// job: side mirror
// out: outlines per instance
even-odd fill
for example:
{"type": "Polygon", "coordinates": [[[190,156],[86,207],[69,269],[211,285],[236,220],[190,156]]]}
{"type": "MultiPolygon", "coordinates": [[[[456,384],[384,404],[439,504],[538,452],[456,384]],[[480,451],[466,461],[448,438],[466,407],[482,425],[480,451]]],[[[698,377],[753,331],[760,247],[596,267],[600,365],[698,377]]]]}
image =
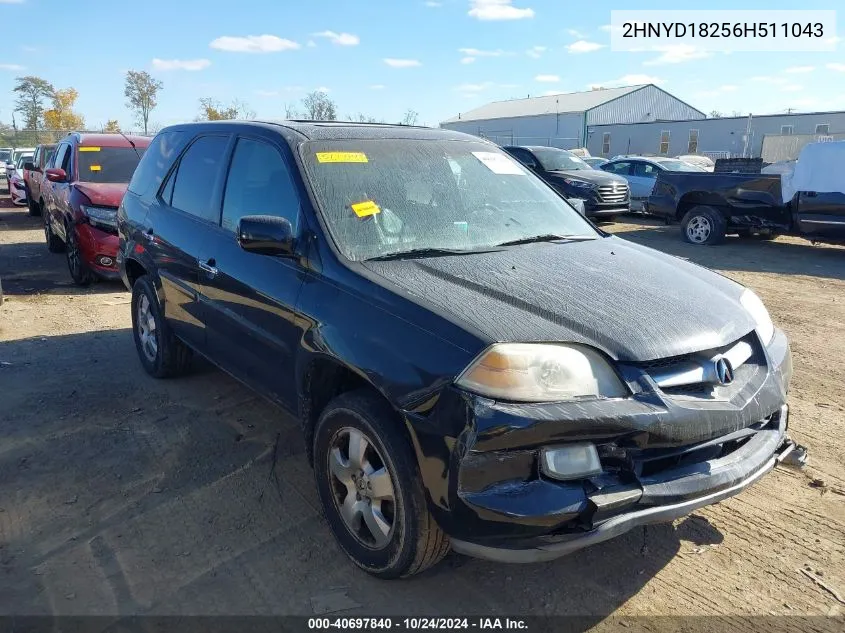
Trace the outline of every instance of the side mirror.
{"type": "Polygon", "coordinates": [[[24,163],[24,169],[28,171],[34,171],[37,169],[36,168],[33,162],[29,161],[28,161],[24,163]]]}
{"type": "Polygon", "coordinates": [[[51,168],[46,170],[46,176],[49,181],[58,183],[62,183],[67,181],[67,175],[64,169],[58,168],[51,168]]]}
{"type": "Polygon", "coordinates": [[[242,249],[256,254],[293,257],[294,251],[294,242],[292,226],[288,220],[277,216],[261,215],[242,216],[237,228],[238,242],[242,249]]]}

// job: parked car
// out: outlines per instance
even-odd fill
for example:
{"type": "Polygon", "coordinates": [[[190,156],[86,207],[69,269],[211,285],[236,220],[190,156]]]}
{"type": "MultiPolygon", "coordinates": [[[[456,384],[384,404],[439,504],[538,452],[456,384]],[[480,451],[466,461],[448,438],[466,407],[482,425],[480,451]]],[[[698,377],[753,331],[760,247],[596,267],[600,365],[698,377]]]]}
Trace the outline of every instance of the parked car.
{"type": "Polygon", "coordinates": [[[506,146],[502,148],[533,171],[567,199],[584,199],[585,216],[594,219],[612,220],[619,214],[626,213],[630,210],[629,189],[627,183],[623,178],[595,170],[580,158],[568,151],[551,147],[529,146],[506,146]]]}
{"type": "Polygon", "coordinates": [[[659,157],[634,157],[615,158],[599,168],[605,171],[623,177],[628,181],[630,187],[631,209],[649,213],[647,202],[651,194],[658,173],[667,171],[688,172],[704,172],[705,170],[676,159],[659,157]]]}
{"type": "Polygon", "coordinates": [[[116,212],[131,177],[150,140],[146,137],[127,137],[120,134],[101,134],[71,133],[58,143],[41,184],[41,207],[43,211],[45,236],[49,252],[65,251],[71,276],[76,284],[84,286],[98,278],[119,279],[116,258],[118,244],[116,218],[116,212]]]}
{"type": "Polygon", "coordinates": [[[786,170],[779,174],[692,173],[660,172],[654,190],[648,202],[649,212],[670,222],[680,222],[684,240],[697,244],[719,244],[728,233],[768,240],[781,234],[799,235],[813,241],[838,243],[845,242],[845,176],[840,167],[845,161],[845,142],[834,143],[813,143],[804,147],[794,168],[796,173],[786,170]],[[785,184],[792,189],[785,191],[785,184]]]}
{"type": "Polygon", "coordinates": [[[9,147],[0,148],[0,177],[6,177],[6,167],[7,163],[11,160],[14,148],[9,147]]]}
{"type": "Polygon", "coordinates": [[[609,162],[608,159],[603,158],[599,157],[582,157],[582,160],[595,169],[599,169],[603,165],[609,162]]]}
{"type": "Polygon", "coordinates": [[[9,184],[8,188],[11,200],[16,205],[22,206],[27,204],[27,196],[24,179],[24,164],[31,161],[32,155],[23,154],[18,157],[17,162],[13,167],[10,172],[7,167],[8,180],[9,184]]]}
{"type": "Polygon", "coordinates": [[[41,193],[44,171],[51,159],[56,147],[56,144],[43,144],[36,147],[32,160],[24,165],[24,181],[28,198],[28,205],[29,215],[34,216],[42,215],[43,197],[41,193]]]}
{"type": "Polygon", "coordinates": [[[151,376],[164,377],[186,373],[194,350],[299,418],[325,518],[342,548],[360,568],[384,578],[413,575],[438,562],[450,547],[465,554],[509,562],[548,560],[654,521],[668,521],[738,493],[762,477],[795,446],[788,440],[786,395],[793,370],[788,342],[753,291],[702,267],[598,231],[538,178],[491,142],[458,132],[402,126],[307,122],[209,122],[168,126],[156,136],[136,171],[118,211],[120,273],[131,294],[133,333],[140,362],[151,376]]]}
{"type": "Polygon", "coordinates": [[[705,171],[712,172],[715,170],[715,162],[707,156],[698,154],[688,154],[676,157],[677,159],[700,168],[705,171]]]}

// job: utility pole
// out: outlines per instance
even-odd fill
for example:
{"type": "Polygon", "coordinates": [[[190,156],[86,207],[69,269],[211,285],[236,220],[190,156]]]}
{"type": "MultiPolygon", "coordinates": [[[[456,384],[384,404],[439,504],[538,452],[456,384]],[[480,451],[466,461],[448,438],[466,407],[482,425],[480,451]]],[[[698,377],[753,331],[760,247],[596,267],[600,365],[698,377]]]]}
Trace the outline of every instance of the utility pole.
{"type": "Polygon", "coordinates": [[[13,145],[16,150],[17,148],[17,131],[16,122],[14,114],[14,110],[12,114],[13,136],[13,145]]]}

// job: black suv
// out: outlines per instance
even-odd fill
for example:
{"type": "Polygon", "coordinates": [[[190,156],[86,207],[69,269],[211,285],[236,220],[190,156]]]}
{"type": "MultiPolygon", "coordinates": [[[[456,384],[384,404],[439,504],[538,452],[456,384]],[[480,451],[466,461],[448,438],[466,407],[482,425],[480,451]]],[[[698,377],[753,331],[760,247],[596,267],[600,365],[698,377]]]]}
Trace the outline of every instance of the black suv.
{"type": "Polygon", "coordinates": [[[438,562],[449,549],[501,561],[542,561],[612,537],[640,524],[667,521],[735,494],[767,473],[794,445],[787,439],[786,393],[792,370],[788,341],[754,293],[706,269],[600,232],[526,168],[488,141],[451,131],[409,127],[309,122],[212,122],[170,126],[156,136],[139,165],[118,212],[120,271],[132,294],[133,331],[140,360],[153,377],[172,376],[187,371],[194,350],[299,417],[326,518],[342,548],[358,566],[381,577],[409,576],[438,562]]]}

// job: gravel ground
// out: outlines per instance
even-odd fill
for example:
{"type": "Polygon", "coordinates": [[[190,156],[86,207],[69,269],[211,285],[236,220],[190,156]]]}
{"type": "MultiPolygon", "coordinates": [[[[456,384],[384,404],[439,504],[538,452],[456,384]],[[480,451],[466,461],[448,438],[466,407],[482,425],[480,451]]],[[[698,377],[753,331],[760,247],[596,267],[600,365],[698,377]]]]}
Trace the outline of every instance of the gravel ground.
{"type": "MultiPolygon", "coordinates": [[[[7,297],[0,316],[0,614],[139,614],[226,615],[313,614],[326,610],[349,614],[581,615],[598,628],[615,628],[618,617],[669,615],[842,615],[845,608],[825,586],[845,596],[845,269],[845,250],[784,237],[769,243],[731,239],[719,248],[693,247],[682,243],[677,228],[632,219],[605,227],[619,235],[713,268],[757,290],[792,341],[796,373],[790,398],[792,435],[809,448],[812,464],[802,473],[779,469],[741,495],[670,525],[648,527],[548,564],[506,566],[450,555],[439,567],[409,581],[385,582],[367,577],[344,558],[323,521],[296,422],[215,369],[201,364],[188,378],[163,382],[147,377],[137,359],[130,330],[129,297],[121,285],[101,283],[83,291],[72,286],[63,256],[47,253],[39,220],[4,203],[0,211],[0,274],[7,297]],[[279,458],[273,470],[274,445],[279,458]]],[[[818,621],[797,619],[792,629],[817,630],[818,621]]]]}

